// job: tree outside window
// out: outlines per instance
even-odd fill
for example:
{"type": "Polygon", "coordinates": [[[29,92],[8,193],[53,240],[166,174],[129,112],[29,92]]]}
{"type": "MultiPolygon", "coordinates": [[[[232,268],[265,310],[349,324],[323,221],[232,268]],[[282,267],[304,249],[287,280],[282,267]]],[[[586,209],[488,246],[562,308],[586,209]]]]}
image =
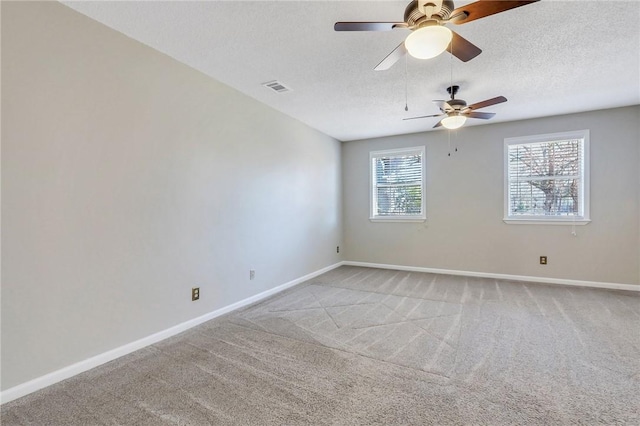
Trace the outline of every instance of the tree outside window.
{"type": "Polygon", "coordinates": [[[512,138],[505,140],[505,173],[506,177],[505,194],[505,219],[566,220],[587,219],[588,207],[586,194],[588,178],[586,174],[586,149],[588,141],[588,131],[581,131],[562,134],[536,136],[521,138],[512,138]]]}

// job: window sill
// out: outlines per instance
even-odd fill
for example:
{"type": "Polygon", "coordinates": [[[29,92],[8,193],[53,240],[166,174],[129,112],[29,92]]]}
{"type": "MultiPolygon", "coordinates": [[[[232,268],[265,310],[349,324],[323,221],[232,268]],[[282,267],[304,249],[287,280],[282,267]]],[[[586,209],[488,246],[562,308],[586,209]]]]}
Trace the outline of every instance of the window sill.
{"type": "Polygon", "coordinates": [[[588,219],[560,219],[556,218],[550,219],[528,218],[504,218],[503,220],[506,224],[529,225],[549,225],[582,226],[587,225],[591,221],[588,219]]]}
{"type": "Polygon", "coordinates": [[[407,218],[396,217],[388,218],[374,217],[370,217],[370,221],[373,222],[394,222],[398,223],[405,222],[409,223],[414,222],[412,223],[421,222],[425,222],[427,218],[421,218],[417,217],[407,218]]]}

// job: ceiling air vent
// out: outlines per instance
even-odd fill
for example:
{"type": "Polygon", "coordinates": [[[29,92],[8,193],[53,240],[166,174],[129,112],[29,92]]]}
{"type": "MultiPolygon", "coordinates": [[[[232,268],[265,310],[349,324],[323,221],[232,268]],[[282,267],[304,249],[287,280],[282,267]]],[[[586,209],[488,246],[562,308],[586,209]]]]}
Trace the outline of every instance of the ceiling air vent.
{"type": "Polygon", "coordinates": [[[273,81],[268,82],[261,84],[264,86],[278,93],[280,93],[287,92],[292,90],[280,82],[275,80],[273,81]]]}

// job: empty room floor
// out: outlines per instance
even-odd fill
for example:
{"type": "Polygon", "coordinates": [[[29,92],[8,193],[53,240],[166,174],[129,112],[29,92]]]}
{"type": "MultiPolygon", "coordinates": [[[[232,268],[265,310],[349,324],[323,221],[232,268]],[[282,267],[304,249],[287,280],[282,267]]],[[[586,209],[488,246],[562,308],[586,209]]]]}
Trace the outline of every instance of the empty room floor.
{"type": "Polygon", "coordinates": [[[343,266],[260,302],[205,324],[1,407],[2,425],[105,425],[312,424],[317,425],[418,424],[640,424],[640,293],[343,266]]]}

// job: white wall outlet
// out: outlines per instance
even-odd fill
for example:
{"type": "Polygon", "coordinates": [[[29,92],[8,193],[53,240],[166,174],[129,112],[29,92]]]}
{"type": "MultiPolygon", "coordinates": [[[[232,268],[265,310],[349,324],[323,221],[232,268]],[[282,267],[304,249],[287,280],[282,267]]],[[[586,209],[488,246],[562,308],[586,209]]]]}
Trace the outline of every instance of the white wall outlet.
{"type": "Polygon", "coordinates": [[[250,270],[249,273],[249,279],[252,280],[255,278],[255,270],[250,270]]]}

